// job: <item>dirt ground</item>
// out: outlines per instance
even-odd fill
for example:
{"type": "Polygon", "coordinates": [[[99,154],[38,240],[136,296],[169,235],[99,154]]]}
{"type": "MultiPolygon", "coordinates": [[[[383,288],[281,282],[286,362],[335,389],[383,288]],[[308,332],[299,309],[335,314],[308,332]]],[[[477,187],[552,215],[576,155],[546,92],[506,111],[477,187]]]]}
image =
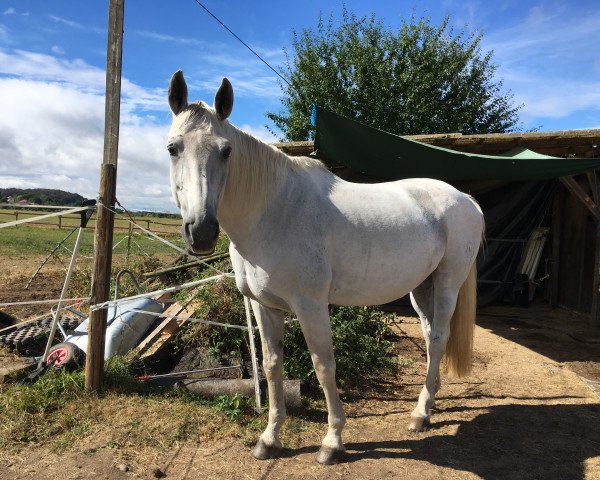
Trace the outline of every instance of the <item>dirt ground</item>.
{"type": "MultiPolygon", "coordinates": [[[[586,319],[562,310],[551,310],[542,305],[526,309],[499,307],[485,309],[479,313],[475,339],[475,361],[473,373],[466,379],[444,380],[432,418],[432,427],[425,433],[409,433],[406,427],[424,379],[425,359],[419,324],[415,317],[400,317],[399,330],[402,362],[410,364],[397,375],[365,387],[363,392],[344,395],[348,420],[344,435],[348,453],[341,464],[326,467],[316,464],[314,458],[325,430],[324,411],[301,413],[323,422],[322,429],[298,432],[292,445],[286,445],[282,459],[259,462],[250,457],[250,442],[238,437],[198,437],[170,449],[125,447],[118,449],[106,448],[100,437],[89,436],[60,455],[43,446],[23,450],[17,454],[0,454],[0,478],[4,480],[52,478],[83,479],[155,478],[156,467],[170,479],[322,479],[341,478],[364,479],[502,479],[507,478],[548,479],[600,479],[600,335],[588,329],[586,319]]],[[[0,278],[0,298],[5,298],[10,285],[0,278]]]]}
{"type": "MultiPolygon", "coordinates": [[[[25,287],[42,260],[36,257],[17,257],[10,259],[0,259],[0,269],[3,273],[0,277],[0,303],[33,301],[38,300],[59,298],[65,276],[66,268],[54,261],[42,269],[31,284],[30,288],[26,290],[25,287]]],[[[49,312],[50,304],[42,305],[27,305],[15,306],[0,308],[5,312],[10,314],[22,320],[49,312]]]]}

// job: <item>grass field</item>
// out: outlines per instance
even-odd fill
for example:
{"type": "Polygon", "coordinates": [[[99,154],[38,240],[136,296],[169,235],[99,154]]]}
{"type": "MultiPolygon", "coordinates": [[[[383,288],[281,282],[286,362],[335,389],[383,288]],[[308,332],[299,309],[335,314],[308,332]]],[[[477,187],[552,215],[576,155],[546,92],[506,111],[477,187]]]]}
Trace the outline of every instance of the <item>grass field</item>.
{"type": "MultiPolygon", "coordinates": [[[[48,254],[69,232],[73,227],[60,229],[40,226],[20,225],[0,229],[0,255],[6,256],[17,257],[48,254]]],[[[149,255],[159,253],[176,252],[168,246],[144,234],[136,229],[132,234],[131,253],[138,253],[144,252],[149,255]]],[[[116,254],[127,252],[127,240],[128,232],[124,230],[115,232],[113,242],[116,246],[113,251],[116,254]]],[[[93,250],[93,243],[94,231],[90,229],[85,229],[80,251],[82,255],[91,255],[93,250]]],[[[183,248],[184,244],[180,236],[174,228],[174,233],[169,235],[160,235],[173,243],[183,248]]],[[[66,247],[71,248],[74,244],[77,233],[75,232],[65,243],[66,247]]]]}

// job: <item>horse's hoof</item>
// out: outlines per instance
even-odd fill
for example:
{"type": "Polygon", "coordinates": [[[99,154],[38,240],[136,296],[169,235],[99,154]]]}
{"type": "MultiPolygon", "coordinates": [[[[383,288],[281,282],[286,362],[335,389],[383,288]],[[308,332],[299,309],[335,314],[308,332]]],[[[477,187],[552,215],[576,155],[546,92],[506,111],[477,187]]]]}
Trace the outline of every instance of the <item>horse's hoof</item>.
{"type": "Polygon", "coordinates": [[[320,464],[326,465],[330,465],[340,463],[344,456],[345,450],[331,448],[322,446],[316,456],[316,461],[320,464]]]}
{"type": "Polygon", "coordinates": [[[418,432],[422,432],[427,430],[430,426],[430,417],[411,417],[411,421],[408,428],[409,431],[418,432]]]}
{"type": "Polygon", "coordinates": [[[252,451],[252,455],[255,459],[264,460],[276,458],[281,454],[282,448],[274,445],[268,445],[260,438],[252,451]]]}

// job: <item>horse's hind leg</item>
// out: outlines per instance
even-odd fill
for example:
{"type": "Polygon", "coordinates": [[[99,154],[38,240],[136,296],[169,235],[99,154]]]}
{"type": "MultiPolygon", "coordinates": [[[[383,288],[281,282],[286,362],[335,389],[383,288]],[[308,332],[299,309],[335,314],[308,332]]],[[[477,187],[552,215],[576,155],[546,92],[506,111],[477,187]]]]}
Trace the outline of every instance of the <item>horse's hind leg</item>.
{"type": "Polygon", "coordinates": [[[345,416],[336,385],[335,375],[336,367],[333,350],[331,326],[327,302],[317,303],[305,301],[298,305],[294,305],[294,310],[300,322],[306,342],[310,352],[316,375],[323,389],[328,409],[328,431],[322,442],[322,445],[316,457],[317,462],[324,464],[337,463],[341,454],[345,451],[342,441],[341,434],[346,421],[345,416]]]}
{"type": "MultiPolygon", "coordinates": [[[[433,279],[430,275],[426,280],[411,292],[410,295],[411,304],[418,315],[420,319],[423,336],[426,344],[426,351],[428,363],[430,358],[429,349],[430,337],[432,325],[434,309],[434,296],[433,279]]],[[[436,392],[440,389],[441,383],[439,375],[436,384],[436,392]]]]}
{"type": "Polygon", "coordinates": [[[412,295],[419,309],[426,341],[428,362],[426,379],[417,404],[411,415],[410,430],[415,431],[425,430],[430,425],[430,411],[434,403],[436,394],[440,385],[440,365],[450,333],[450,321],[454,312],[459,291],[462,281],[455,273],[448,273],[437,271],[432,274],[429,287],[425,286],[421,289],[421,285],[412,295]],[[427,294],[427,289],[431,290],[432,294],[427,294]]]}
{"type": "Polygon", "coordinates": [[[278,457],[282,449],[282,445],[279,439],[279,432],[286,415],[283,385],[283,345],[284,323],[283,312],[265,307],[255,301],[251,301],[261,336],[263,359],[263,367],[268,383],[269,408],[268,423],[252,452],[253,457],[261,460],[278,457]]]}

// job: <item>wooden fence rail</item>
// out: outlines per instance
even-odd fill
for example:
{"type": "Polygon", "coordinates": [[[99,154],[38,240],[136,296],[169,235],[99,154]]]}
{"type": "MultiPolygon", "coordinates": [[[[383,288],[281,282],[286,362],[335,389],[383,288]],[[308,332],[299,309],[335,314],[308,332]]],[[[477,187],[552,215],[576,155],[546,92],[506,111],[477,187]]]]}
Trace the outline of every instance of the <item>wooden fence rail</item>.
{"type": "MultiPolygon", "coordinates": [[[[135,218],[136,223],[150,231],[157,234],[178,234],[181,222],[166,222],[143,218],[135,218]],[[163,227],[171,227],[169,230],[163,227]]],[[[64,215],[45,222],[31,222],[27,224],[30,225],[58,228],[72,228],[80,224],[80,215],[64,215]]],[[[40,212],[24,211],[14,211],[0,210],[0,223],[11,221],[18,221],[20,217],[34,217],[40,215],[40,212]]],[[[115,222],[115,230],[129,230],[129,222],[125,219],[117,219],[115,222]]],[[[94,230],[95,226],[94,215],[85,229],[94,230]]]]}

